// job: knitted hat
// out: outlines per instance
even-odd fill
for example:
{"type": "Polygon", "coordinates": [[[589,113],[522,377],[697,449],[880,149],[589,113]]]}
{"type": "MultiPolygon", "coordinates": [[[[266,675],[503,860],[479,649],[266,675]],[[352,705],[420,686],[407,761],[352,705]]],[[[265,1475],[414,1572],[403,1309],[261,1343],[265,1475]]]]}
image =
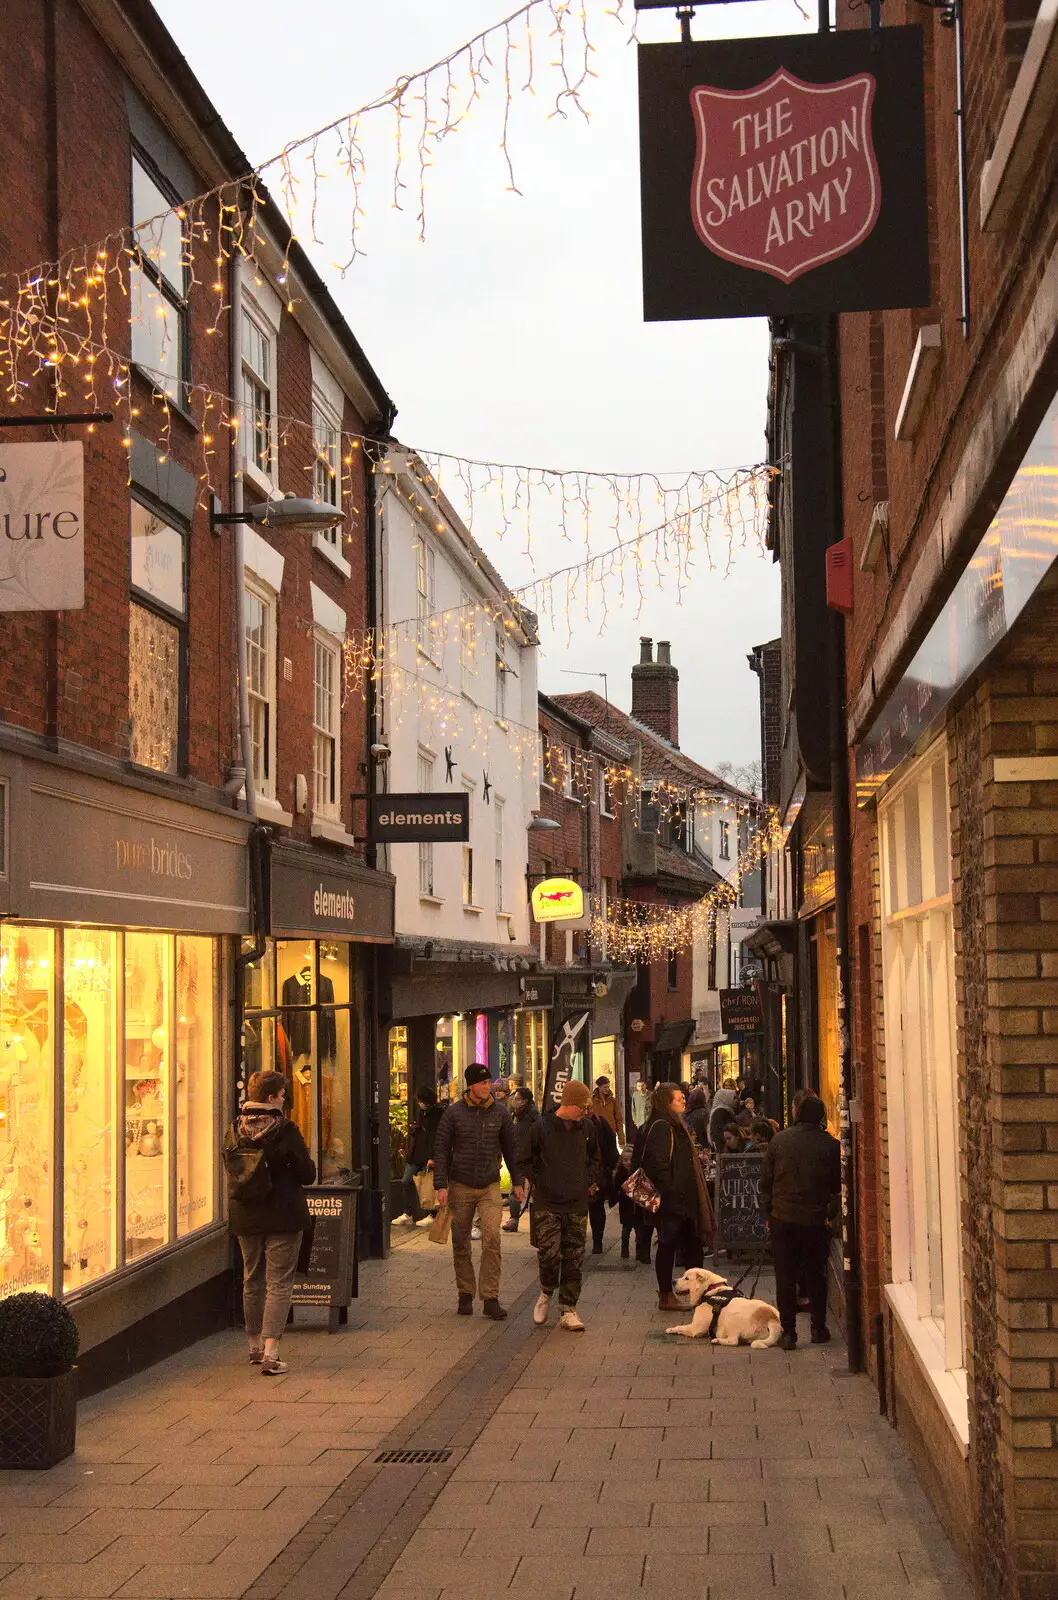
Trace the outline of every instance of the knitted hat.
{"type": "Polygon", "coordinates": [[[464,1076],[466,1085],[468,1088],[474,1084],[491,1080],[491,1074],[488,1067],[480,1063],[471,1063],[465,1070],[464,1076]]]}
{"type": "Polygon", "coordinates": [[[826,1123],[826,1108],[822,1100],[813,1094],[809,1094],[804,1097],[797,1109],[795,1115],[795,1121],[821,1127],[826,1123]]]}
{"type": "Polygon", "coordinates": [[[591,1092],[586,1084],[572,1079],[564,1085],[561,1101],[561,1106],[575,1106],[587,1110],[591,1102],[591,1092]]]}

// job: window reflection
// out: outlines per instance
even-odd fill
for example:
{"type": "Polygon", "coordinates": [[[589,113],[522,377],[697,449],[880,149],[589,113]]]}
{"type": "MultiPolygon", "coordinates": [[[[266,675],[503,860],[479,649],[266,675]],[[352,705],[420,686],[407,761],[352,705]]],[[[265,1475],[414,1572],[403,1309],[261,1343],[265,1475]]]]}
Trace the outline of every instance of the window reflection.
{"type": "Polygon", "coordinates": [[[0,1296],[25,1290],[52,1290],[52,1192],[54,1004],[54,935],[51,930],[24,928],[0,923],[0,1296]]]}
{"type": "Polygon", "coordinates": [[[118,936],[110,931],[68,930],[64,938],[64,1288],[68,1293],[112,1271],[117,1263],[117,1235],[114,1203],[115,1089],[117,1053],[116,1001],[118,936]]]}
{"type": "Polygon", "coordinates": [[[135,1261],[163,1246],[169,1239],[169,1209],[168,1160],[171,1131],[168,1105],[171,1070],[169,940],[166,935],[131,933],[126,936],[125,981],[125,1111],[126,1261],[135,1261]]]}

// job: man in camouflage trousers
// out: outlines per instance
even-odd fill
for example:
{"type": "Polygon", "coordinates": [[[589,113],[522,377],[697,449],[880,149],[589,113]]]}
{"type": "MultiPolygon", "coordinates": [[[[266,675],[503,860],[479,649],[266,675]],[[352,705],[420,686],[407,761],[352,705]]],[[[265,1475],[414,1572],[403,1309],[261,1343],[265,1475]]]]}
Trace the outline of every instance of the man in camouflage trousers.
{"type": "Polygon", "coordinates": [[[589,1202],[601,1188],[603,1179],[596,1135],[590,1118],[586,1117],[592,1097],[586,1084],[570,1080],[564,1088],[560,1106],[544,1112],[533,1125],[530,1140],[528,1168],[533,1180],[533,1200],[541,1293],[532,1312],[536,1325],[545,1324],[556,1288],[562,1313],[559,1324],[568,1331],[585,1331],[576,1309],[581,1289],[581,1273],[586,1240],[589,1202]]]}

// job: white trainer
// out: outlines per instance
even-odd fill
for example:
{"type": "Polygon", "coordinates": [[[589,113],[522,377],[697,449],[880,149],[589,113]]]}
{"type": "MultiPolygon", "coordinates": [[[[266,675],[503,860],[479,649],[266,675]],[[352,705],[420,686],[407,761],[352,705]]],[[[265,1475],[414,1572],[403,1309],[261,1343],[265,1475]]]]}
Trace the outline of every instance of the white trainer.
{"type": "Polygon", "coordinates": [[[396,1226],[401,1225],[413,1225],[413,1218],[406,1212],[400,1215],[395,1217],[392,1225],[396,1226]]]}
{"type": "Polygon", "coordinates": [[[420,1229],[425,1228],[429,1228],[432,1224],[434,1219],[431,1215],[427,1214],[414,1225],[420,1229]]]}
{"type": "Polygon", "coordinates": [[[568,1331],[578,1332],[585,1331],[585,1325],[575,1309],[570,1308],[565,1311],[560,1320],[560,1327],[568,1331]]]}
{"type": "Polygon", "coordinates": [[[551,1296],[541,1291],[533,1310],[533,1320],[538,1326],[546,1323],[549,1314],[551,1303],[551,1296]]]}
{"type": "Polygon", "coordinates": [[[471,1240],[480,1240],[482,1236],[480,1225],[475,1221],[472,1226],[471,1235],[471,1240]]]}

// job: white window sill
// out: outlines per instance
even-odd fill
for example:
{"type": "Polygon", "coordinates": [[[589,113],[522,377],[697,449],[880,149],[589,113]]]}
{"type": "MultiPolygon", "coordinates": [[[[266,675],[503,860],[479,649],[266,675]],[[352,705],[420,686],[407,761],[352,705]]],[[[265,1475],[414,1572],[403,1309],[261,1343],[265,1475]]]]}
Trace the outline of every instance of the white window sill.
{"type": "Polygon", "coordinates": [[[438,907],[442,907],[445,903],[443,898],[431,893],[429,894],[420,892],[419,897],[420,904],[438,907]]]}
{"type": "Polygon", "coordinates": [[[463,912],[468,915],[479,916],[484,914],[484,907],[473,905],[463,905],[463,912]]]}
{"type": "Polygon", "coordinates": [[[311,821],[310,836],[314,838],[318,838],[328,842],[349,847],[355,844],[354,836],[347,831],[339,820],[316,816],[311,821]]]}
{"type": "Polygon", "coordinates": [[[967,1378],[965,1368],[951,1369],[946,1366],[943,1336],[933,1320],[920,1317],[917,1308],[917,1294],[912,1283],[885,1285],[885,1295],[921,1367],[929,1385],[964,1455],[968,1454],[969,1434],[967,1378]]]}
{"type": "Polygon", "coordinates": [[[981,231],[999,231],[1010,222],[1025,184],[1035,172],[1047,136],[1058,76],[1058,7],[1053,0],[1043,0],[1039,7],[1029,41],[997,135],[991,158],[984,164],[980,181],[981,231]]]}
{"type": "Polygon", "coordinates": [[[262,495],[265,500],[274,500],[279,498],[281,492],[276,484],[265,474],[251,460],[244,458],[242,464],[242,473],[245,484],[251,487],[262,495]]]}
{"type": "Polygon", "coordinates": [[[345,558],[340,549],[331,544],[323,533],[317,530],[313,535],[312,548],[317,552],[340,572],[346,579],[350,578],[352,570],[350,562],[345,558]]]}
{"type": "Polygon", "coordinates": [[[258,816],[262,821],[289,828],[293,823],[293,815],[283,809],[277,801],[268,796],[257,794],[255,798],[258,816]]]}

